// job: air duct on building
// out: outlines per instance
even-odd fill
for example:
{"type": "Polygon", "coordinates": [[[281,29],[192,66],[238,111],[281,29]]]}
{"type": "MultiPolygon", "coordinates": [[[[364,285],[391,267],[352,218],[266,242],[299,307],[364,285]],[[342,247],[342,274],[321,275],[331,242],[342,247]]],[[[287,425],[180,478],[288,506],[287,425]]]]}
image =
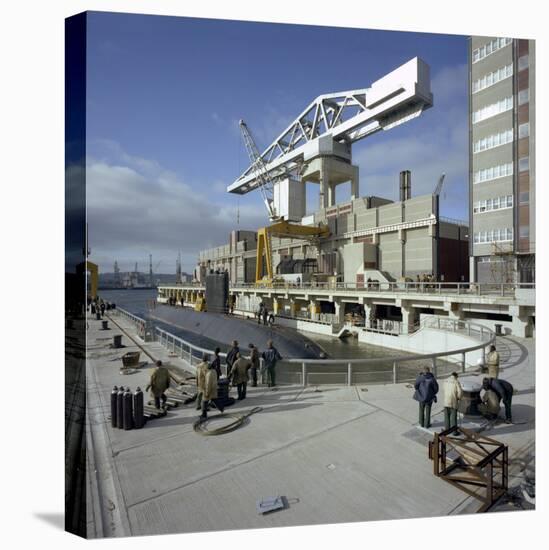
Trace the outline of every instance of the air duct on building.
{"type": "Polygon", "coordinates": [[[400,171],[400,201],[403,202],[411,198],[411,174],[410,170],[400,171]]]}

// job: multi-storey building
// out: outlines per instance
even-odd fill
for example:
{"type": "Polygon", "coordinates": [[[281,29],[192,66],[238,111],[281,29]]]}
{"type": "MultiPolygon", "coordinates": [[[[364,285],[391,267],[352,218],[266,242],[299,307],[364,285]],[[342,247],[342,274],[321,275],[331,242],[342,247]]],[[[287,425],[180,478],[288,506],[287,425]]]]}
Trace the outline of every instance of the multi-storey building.
{"type": "MultiPolygon", "coordinates": [[[[466,222],[439,217],[438,197],[434,195],[411,196],[411,191],[406,195],[401,188],[401,200],[396,202],[380,197],[360,197],[347,202],[323,208],[302,219],[302,225],[324,225],[328,227],[330,235],[315,244],[301,239],[271,236],[272,264],[276,274],[288,280],[308,281],[316,276],[334,276],[340,282],[361,286],[369,279],[380,281],[414,281],[423,274],[433,275],[436,281],[468,281],[467,245],[469,232],[466,222]]],[[[228,244],[200,252],[194,278],[202,282],[209,270],[228,271],[231,284],[254,282],[257,253],[257,236],[256,231],[232,231],[228,244]]],[[[402,172],[407,175],[409,183],[410,172],[402,172]]]]}
{"type": "Polygon", "coordinates": [[[470,276],[473,282],[535,282],[535,153],[534,149],[535,129],[535,56],[534,41],[530,40],[473,36],[469,39],[470,179],[470,276]]]}

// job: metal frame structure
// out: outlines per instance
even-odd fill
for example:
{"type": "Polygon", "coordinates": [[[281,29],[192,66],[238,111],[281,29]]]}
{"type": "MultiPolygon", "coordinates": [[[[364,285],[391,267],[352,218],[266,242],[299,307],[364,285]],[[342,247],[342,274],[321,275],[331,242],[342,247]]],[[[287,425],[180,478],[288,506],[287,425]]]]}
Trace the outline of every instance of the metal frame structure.
{"type": "Polygon", "coordinates": [[[85,273],[87,281],[89,273],[90,287],[90,295],[93,299],[97,297],[99,277],[98,265],[88,260],[77,265],[77,272],[85,273]]]}
{"type": "Polygon", "coordinates": [[[281,221],[268,227],[260,228],[257,234],[256,280],[256,283],[272,284],[274,276],[272,261],[272,255],[271,236],[276,235],[280,237],[296,237],[300,239],[317,239],[329,236],[329,231],[328,227],[324,225],[318,226],[307,226],[295,224],[291,224],[286,221],[281,221]],[[264,257],[266,266],[266,279],[263,278],[264,262],[264,257]]]}
{"type": "Polygon", "coordinates": [[[486,512],[500,498],[508,491],[508,447],[502,443],[465,428],[454,427],[439,433],[435,433],[434,440],[429,443],[429,457],[433,462],[433,474],[471,496],[481,501],[481,505],[477,512],[486,512]]]}
{"type": "MultiPolygon", "coordinates": [[[[351,153],[351,144],[380,130],[387,130],[415,118],[434,103],[430,90],[429,67],[425,62],[416,57],[375,82],[368,88],[319,95],[301,113],[267,148],[259,157],[264,167],[262,174],[268,173],[273,178],[294,172],[308,159],[321,154],[330,154],[350,159],[351,153]]],[[[253,162],[236,181],[227,188],[228,192],[244,194],[262,186],[262,177],[258,174],[257,163],[253,162]]]]}
{"type": "Polygon", "coordinates": [[[271,221],[277,219],[277,214],[274,207],[274,185],[271,177],[267,169],[249,129],[245,122],[241,119],[239,123],[245,146],[251,162],[250,169],[256,176],[258,184],[260,190],[271,221]]]}

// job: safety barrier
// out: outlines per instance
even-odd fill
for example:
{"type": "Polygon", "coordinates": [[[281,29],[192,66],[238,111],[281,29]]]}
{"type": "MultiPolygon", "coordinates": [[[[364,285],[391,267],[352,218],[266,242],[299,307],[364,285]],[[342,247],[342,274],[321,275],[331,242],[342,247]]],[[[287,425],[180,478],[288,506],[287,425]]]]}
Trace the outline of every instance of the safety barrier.
{"type": "MultiPolygon", "coordinates": [[[[303,386],[328,384],[333,385],[392,384],[413,381],[419,372],[426,366],[430,366],[435,376],[446,376],[456,369],[464,373],[468,366],[467,355],[480,349],[483,361],[486,347],[494,343],[496,336],[494,332],[484,326],[465,321],[436,318],[426,318],[421,321],[419,329],[424,328],[452,332],[478,340],[476,344],[462,348],[427,354],[413,354],[353,359],[309,359],[299,358],[283,359],[277,363],[276,371],[277,383],[296,384],[303,386]]],[[[197,346],[158,327],[154,327],[157,342],[193,367],[201,362],[203,353],[208,353],[213,359],[214,351],[197,346]]],[[[117,313],[138,327],[145,326],[145,320],[117,307],[117,313]]],[[[219,353],[223,363],[226,358],[226,353],[219,353]]],[[[222,372],[226,375],[226,365],[222,363],[222,372]]]]}
{"type": "MultiPolygon", "coordinates": [[[[535,290],[535,283],[484,283],[462,282],[398,282],[370,281],[362,284],[338,282],[303,282],[299,284],[278,282],[268,285],[264,283],[238,283],[231,286],[231,291],[243,291],[251,289],[263,290],[288,290],[299,289],[325,291],[339,290],[346,291],[371,292],[409,293],[447,295],[501,296],[508,297],[516,297],[516,290],[535,290]]],[[[172,289],[204,290],[204,285],[200,283],[186,283],[182,284],[166,285],[159,287],[159,296],[162,297],[164,290],[168,292],[172,289]]]]}

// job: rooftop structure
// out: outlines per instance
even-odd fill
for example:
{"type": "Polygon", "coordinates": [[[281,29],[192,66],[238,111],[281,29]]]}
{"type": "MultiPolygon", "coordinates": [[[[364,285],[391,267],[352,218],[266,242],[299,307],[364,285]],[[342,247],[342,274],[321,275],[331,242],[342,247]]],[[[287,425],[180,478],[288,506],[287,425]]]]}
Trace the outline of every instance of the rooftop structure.
{"type": "MultiPolygon", "coordinates": [[[[348,202],[322,209],[302,219],[304,225],[327,224],[331,236],[315,243],[297,238],[271,237],[272,263],[279,276],[288,280],[299,278],[302,282],[334,276],[339,282],[354,283],[366,282],[368,278],[386,281],[413,280],[424,274],[434,275],[437,280],[450,281],[468,281],[468,264],[467,260],[468,232],[466,222],[441,218],[438,214],[435,194],[408,198],[397,202],[379,197],[360,197],[348,202]]],[[[254,282],[257,239],[255,231],[232,231],[229,244],[200,252],[195,277],[201,282],[209,269],[229,271],[232,284],[254,282]]],[[[406,185],[411,185],[409,173],[406,185]]]]}

